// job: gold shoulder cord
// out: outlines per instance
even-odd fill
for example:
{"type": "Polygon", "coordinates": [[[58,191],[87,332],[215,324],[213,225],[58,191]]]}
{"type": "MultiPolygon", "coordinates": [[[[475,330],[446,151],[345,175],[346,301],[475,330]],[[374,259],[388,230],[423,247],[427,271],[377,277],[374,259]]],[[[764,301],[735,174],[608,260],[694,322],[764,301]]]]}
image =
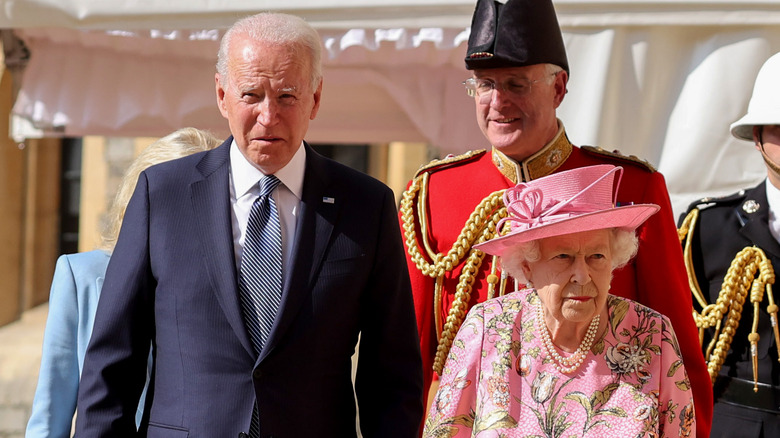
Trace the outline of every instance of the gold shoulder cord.
{"type": "Polygon", "coordinates": [[[691,292],[702,307],[701,314],[693,310],[693,316],[699,331],[700,344],[703,343],[704,329],[715,327],[715,333],[705,352],[705,358],[711,379],[714,384],[727,355],[740,321],[744,303],[750,290],[750,298],[754,311],[751,332],[748,337],[751,347],[751,354],[754,379],[754,392],[758,391],[757,383],[758,379],[757,345],[759,338],[757,331],[760,304],[766,291],[768,301],[767,310],[770,316],[775,338],[776,345],[780,345],[780,334],[778,330],[778,307],[775,303],[772,292],[772,285],[775,280],[774,271],[770,261],[762,250],[755,246],[745,248],[738,252],[728,269],[715,304],[707,304],[706,298],[699,287],[693,267],[691,243],[699,210],[694,208],[685,218],[678,232],[680,243],[685,239],[684,256],[691,292]],[[725,325],[721,325],[726,314],[725,325]]]}
{"type": "MultiPolygon", "coordinates": [[[[434,252],[428,241],[428,230],[425,207],[427,203],[429,172],[423,172],[412,180],[410,187],[404,192],[400,207],[406,245],[411,259],[423,274],[435,279],[434,300],[434,317],[438,340],[438,345],[433,367],[435,372],[440,375],[455,336],[466,315],[474,281],[485,256],[484,252],[471,248],[475,245],[496,236],[496,224],[507,214],[503,202],[503,190],[495,191],[483,199],[472,213],[452,247],[446,254],[434,252]],[[467,257],[456,288],[455,299],[443,325],[440,320],[440,312],[444,275],[456,268],[464,257],[467,257]],[[418,242],[415,224],[414,204],[419,192],[417,215],[420,225],[420,237],[430,262],[424,256],[418,242]]],[[[493,297],[498,279],[494,257],[488,281],[488,296],[493,297]]]]}

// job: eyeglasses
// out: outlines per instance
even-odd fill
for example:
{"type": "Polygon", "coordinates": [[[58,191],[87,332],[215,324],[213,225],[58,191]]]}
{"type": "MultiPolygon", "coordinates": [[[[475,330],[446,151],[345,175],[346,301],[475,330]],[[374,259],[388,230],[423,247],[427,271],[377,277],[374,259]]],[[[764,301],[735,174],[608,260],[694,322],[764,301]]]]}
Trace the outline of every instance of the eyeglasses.
{"type": "Polygon", "coordinates": [[[533,84],[547,79],[551,76],[555,76],[559,73],[556,72],[539,79],[531,80],[525,78],[513,77],[499,84],[491,80],[476,78],[470,78],[462,82],[469,97],[479,97],[479,102],[483,104],[489,102],[493,95],[493,91],[497,88],[515,97],[522,97],[530,93],[533,84]]]}

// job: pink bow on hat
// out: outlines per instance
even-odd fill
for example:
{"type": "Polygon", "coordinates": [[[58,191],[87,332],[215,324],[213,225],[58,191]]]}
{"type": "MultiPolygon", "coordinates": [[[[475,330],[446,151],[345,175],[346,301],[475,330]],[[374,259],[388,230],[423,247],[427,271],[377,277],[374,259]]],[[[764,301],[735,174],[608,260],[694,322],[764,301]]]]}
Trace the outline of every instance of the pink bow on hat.
{"type": "MultiPolygon", "coordinates": [[[[587,197],[586,193],[600,182],[614,173],[618,172],[618,186],[622,175],[622,167],[614,167],[574,195],[568,198],[558,199],[548,196],[546,204],[543,188],[533,183],[520,183],[513,187],[506,190],[503,196],[503,200],[507,210],[508,216],[499,221],[496,228],[500,230],[505,221],[510,221],[510,231],[517,231],[557,221],[601,209],[615,207],[615,198],[610,205],[604,206],[603,197],[601,202],[594,196],[587,197]],[[584,203],[582,198],[588,198],[584,203]]],[[[551,188],[544,188],[550,192],[555,192],[551,188]]]]}
{"type": "Polygon", "coordinates": [[[473,247],[489,254],[500,256],[517,244],[557,236],[601,229],[614,228],[634,230],[659,209],[657,204],[643,204],[616,206],[616,196],[623,169],[612,165],[603,164],[572,169],[556,173],[525,183],[521,183],[505,191],[503,200],[507,209],[508,216],[497,223],[497,229],[501,230],[502,225],[507,222],[511,225],[509,232],[478,244],[473,247]]]}

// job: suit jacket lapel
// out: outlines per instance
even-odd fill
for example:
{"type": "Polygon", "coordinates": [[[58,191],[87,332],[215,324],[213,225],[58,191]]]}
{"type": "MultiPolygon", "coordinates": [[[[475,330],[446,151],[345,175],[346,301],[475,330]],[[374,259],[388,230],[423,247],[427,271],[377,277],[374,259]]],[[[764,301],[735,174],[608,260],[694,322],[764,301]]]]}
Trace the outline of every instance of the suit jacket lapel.
{"type": "Polygon", "coordinates": [[[340,210],[337,193],[331,193],[330,178],[326,169],[327,161],[304,143],[306,150],[306,165],[302,196],[300,204],[300,214],[297,219],[295,236],[292,248],[293,259],[290,267],[285,274],[282,298],[275,325],[259,358],[261,360],[272,351],[289,327],[305,299],[310,295],[316,279],[315,275],[321,263],[340,210]]]}
{"type": "Polygon", "coordinates": [[[766,195],[766,181],[745,194],[745,202],[739,205],[736,212],[739,216],[740,220],[744,225],[740,230],[740,233],[747,238],[755,245],[761,248],[772,257],[776,258],[780,257],[780,245],[776,239],[770,234],[768,223],[769,212],[768,203],[766,195]],[[742,207],[752,200],[759,204],[758,210],[751,212],[742,207]]]}
{"type": "Polygon", "coordinates": [[[229,137],[220,147],[206,153],[197,168],[204,178],[191,184],[191,196],[196,218],[196,231],[198,236],[202,236],[203,240],[207,271],[218,300],[230,324],[244,348],[254,357],[255,353],[244,323],[239,300],[232,231],[229,180],[229,152],[233,137],[229,137]]]}

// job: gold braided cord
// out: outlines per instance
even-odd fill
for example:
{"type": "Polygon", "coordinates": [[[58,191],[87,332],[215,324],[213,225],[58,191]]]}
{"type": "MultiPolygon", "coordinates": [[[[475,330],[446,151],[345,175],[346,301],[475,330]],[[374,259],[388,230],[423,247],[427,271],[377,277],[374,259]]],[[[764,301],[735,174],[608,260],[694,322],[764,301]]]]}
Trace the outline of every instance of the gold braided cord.
{"type": "MultiPolygon", "coordinates": [[[[437,335],[439,339],[433,369],[440,375],[455,336],[466,315],[474,281],[484,259],[484,253],[473,249],[473,245],[488,240],[496,235],[496,225],[506,214],[506,209],[503,204],[503,190],[493,192],[480,202],[470,216],[452,247],[446,254],[434,252],[429,246],[425,207],[428,189],[427,171],[415,178],[403,195],[400,208],[406,246],[411,259],[419,270],[425,275],[436,279],[434,294],[434,313],[437,335]],[[443,278],[446,273],[452,271],[465,256],[466,261],[459,277],[453,302],[443,326],[438,315],[441,307],[443,278]],[[419,193],[417,209],[420,226],[420,239],[418,239],[415,224],[414,205],[419,193]],[[419,243],[421,240],[430,259],[430,263],[424,256],[419,243]]],[[[492,279],[496,274],[491,271],[492,279]]]]}
{"type": "MultiPolygon", "coordinates": [[[[729,268],[715,304],[707,305],[700,314],[695,314],[697,326],[702,330],[711,327],[715,327],[715,333],[705,353],[708,369],[712,382],[714,383],[727,355],[740,322],[744,303],[750,291],[751,301],[760,299],[753,304],[757,309],[762,293],[769,285],[774,282],[774,272],[770,263],[761,249],[756,247],[746,247],[738,253],[729,268]]],[[[756,331],[759,313],[756,311],[749,339],[751,343],[751,350],[755,352],[758,335],[756,331]]],[[[757,365],[757,356],[753,354],[754,371],[757,365]]],[[[754,372],[754,380],[758,379],[754,372]]]]}
{"type": "Polygon", "coordinates": [[[712,382],[714,382],[725,360],[740,321],[744,303],[757,266],[756,262],[748,248],[739,252],[729,267],[720,292],[715,304],[706,306],[701,313],[697,325],[702,330],[709,327],[716,327],[715,334],[706,351],[705,357],[712,382]],[[725,325],[721,326],[721,320],[726,316],[725,325]]]}
{"type": "MultiPolygon", "coordinates": [[[[448,355],[455,337],[468,311],[468,304],[471,297],[472,287],[475,277],[484,258],[484,253],[474,249],[470,253],[459,278],[459,282],[456,288],[455,298],[450,309],[440,338],[438,342],[436,354],[434,358],[433,367],[434,372],[441,375],[448,355]]],[[[440,309],[434,309],[436,313],[440,309]]]]}
{"type": "MultiPolygon", "coordinates": [[[[473,245],[480,236],[480,232],[490,223],[497,223],[495,217],[499,210],[503,211],[498,220],[506,215],[502,197],[504,190],[500,190],[492,193],[482,200],[470,216],[458,237],[446,255],[440,254],[432,262],[428,262],[423,255],[417,242],[417,233],[415,228],[414,201],[421,187],[422,176],[418,176],[412,182],[410,186],[403,194],[400,208],[406,244],[410,257],[417,267],[424,275],[435,278],[453,270],[468,253],[473,245]]],[[[421,229],[421,239],[427,248],[427,232],[421,229]]]]}
{"type": "MultiPolygon", "coordinates": [[[[769,313],[771,325],[773,329],[773,333],[775,338],[775,345],[780,347],[780,332],[778,327],[780,324],[778,324],[778,305],[774,301],[772,292],[771,285],[767,285],[767,291],[768,301],[767,312],[769,313]]],[[[780,362],[780,354],[778,354],[778,362],[780,362]]]]}
{"type": "Polygon", "coordinates": [[[743,250],[739,252],[732,262],[726,274],[715,304],[709,304],[702,309],[701,314],[694,314],[700,333],[707,328],[714,327],[715,333],[704,354],[704,358],[707,363],[707,369],[713,384],[725,361],[730,347],[739,326],[739,321],[742,316],[742,308],[744,304],[757,267],[755,261],[751,258],[749,253],[743,250]],[[724,325],[724,316],[726,316],[724,325]]]}
{"type": "Polygon", "coordinates": [[[427,238],[428,233],[427,216],[425,213],[425,207],[427,204],[429,173],[427,172],[420,175],[421,180],[420,181],[419,201],[417,204],[420,227],[422,235],[426,237],[422,239],[426,251],[430,259],[435,263],[438,261],[439,255],[431,247],[427,238]]]}
{"type": "Polygon", "coordinates": [[[496,290],[496,286],[499,282],[498,269],[498,256],[494,255],[492,257],[492,262],[490,266],[490,273],[487,277],[488,289],[487,300],[494,298],[496,290]]]}
{"type": "MultiPolygon", "coordinates": [[[[462,270],[456,288],[455,298],[450,309],[439,340],[433,366],[434,372],[441,375],[453,341],[467,314],[474,281],[484,259],[485,254],[481,251],[472,248],[462,270]]],[[[475,243],[481,243],[494,237],[497,233],[496,225],[501,218],[506,215],[506,208],[498,210],[475,243]]],[[[434,312],[439,312],[437,307],[434,312]]]]}
{"type": "MultiPolygon", "coordinates": [[[[442,301],[443,286],[444,276],[436,277],[434,288],[434,309],[440,309],[442,301]]],[[[437,339],[440,339],[442,335],[442,324],[441,319],[440,312],[434,310],[434,322],[436,331],[437,339]]]]}
{"type": "Polygon", "coordinates": [[[754,373],[754,382],[757,382],[757,346],[758,336],[757,331],[758,305],[762,299],[764,289],[771,293],[771,285],[774,281],[774,271],[770,262],[763,251],[757,247],[746,247],[738,253],[728,270],[714,308],[710,310],[709,306],[702,311],[702,317],[708,321],[711,327],[716,325],[713,320],[722,318],[727,313],[727,318],[721,334],[716,330],[716,338],[713,339],[715,349],[708,349],[707,359],[710,376],[714,382],[725,360],[735,333],[739,325],[743,304],[750,288],[751,302],[755,305],[754,319],[749,337],[754,373]]]}
{"type": "Polygon", "coordinates": [[[694,209],[687,215],[678,231],[678,236],[681,242],[685,239],[684,256],[692,294],[702,306],[701,314],[693,310],[693,316],[699,330],[700,344],[703,340],[704,331],[709,328],[714,328],[714,335],[704,352],[710,378],[714,383],[725,361],[741,319],[743,307],[748,296],[754,309],[754,315],[748,340],[751,346],[751,355],[754,378],[754,391],[757,391],[758,373],[758,360],[757,355],[759,306],[766,292],[768,303],[767,309],[773,319],[773,324],[776,343],[780,346],[780,336],[776,327],[777,311],[772,292],[772,285],[775,280],[774,270],[766,254],[758,246],[747,247],[738,252],[729,267],[715,303],[709,305],[699,287],[693,267],[691,238],[698,215],[698,210],[694,209]]]}
{"type": "MultiPolygon", "coordinates": [[[[695,207],[686,217],[678,230],[678,236],[681,243],[685,238],[684,253],[684,259],[686,270],[689,273],[688,278],[689,287],[694,297],[702,308],[707,307],[707,301],[703,293],[702,293],[694,272],[691,250],[692,246],[691,242],[699,212],[695,207]]],[[[704,331],[700,329],[700,344],[702,341],[701,335],[704,331]]]]}
{"type": "MultiPolygon", "coordinates": [[[[453,341],[468,311],[468,305],[470,301],[473,284],[486,254],[481,251],[471,248],[467,259],[461,272],[455,293],[455,298],[450,308],[438,342],[436,355],[434,359],[433,369],[437,374],[441,375],[453,341]]],[[[506,209],[502,207],[497,210],[486,223],[474,244],[481,243],[494,237],[497,232],[496,225],[506,214],[506,209]]],[[[438,313],[441,305],[433,310],[438,313]]]]}

